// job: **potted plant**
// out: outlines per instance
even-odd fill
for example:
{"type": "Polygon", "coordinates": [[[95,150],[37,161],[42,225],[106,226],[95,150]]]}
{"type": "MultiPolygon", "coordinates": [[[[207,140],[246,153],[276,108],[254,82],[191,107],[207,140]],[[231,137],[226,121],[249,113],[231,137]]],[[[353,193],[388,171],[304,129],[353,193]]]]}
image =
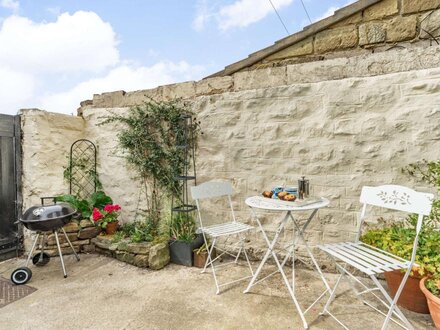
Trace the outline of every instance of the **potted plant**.
{"type": "Polygon", "coordinates": [[[428,304],[430,313],[435,325],[437,329],[440,329],[440,273],[437,273],[430,277],[424,277],[420,282],[420,288],[426,297],[428,304]]]}
{"type": "Polygon", "coordinates": [[[194,250],[202,246],[204,242],[203,235],[196,233],[196,227],[194,219],[190,214],[178,214],[171,218],[169,225],[169,229],[171,236],[169,243],[170,251],[170,256],[171,262],[182,265],[189,266],[193,266],[193,250],[194,250]]]}
{"type": "MultiPolygon", "coordinates": [[[[420,233],[416,259],[416,263],[419,267],[414,267],[406,283],[398,301],[398,305],[412,311],[420,313],[429,314],[428,306],[424,295],[420,289],[419,284],[422,277],[436,272],[440,269],[440,247],[438,243],[440,240],[440,233],[431,225],[425,225],[420,233]]],[[[410,221],[409,225],[393,225],[378,229],[371,229],[360,239],[365,243],[386,251],[408,260],[411,258],[412,246],[416,232],[410,221]]],[[[404,271],[396,270],[398,271],[385,272],[385,278],[389,289],[392,296],[394,296],[404,276],[404,271]]]]}
{"type": "MultiPolygon", "coordinates": [[[[210,244],[205,242],[203,245],[198,248],[193,250],[194,256],[193,255],[194,261],[194,266],[200,268],[204,268],[207,260],[208,258],[208,251],[211,247],[210,248],[210,244]]],[[[212,258],[216,258],[216,251],[215,248],[212,252],[212,258]]]]}
{"type": "MultiPolygon", "coordinates": [[[[416,263],[419,267],[414,267],[401,294],[398,301],[398,305],[415,312],[428,314],[429,311],[425,296],[420,288],[420,280],[425,276],[431,276],[440,272],[440,233],[437,228],[440,221],[440,199],[434,199],[432,207],[431,214],[424,218],[423,225],[419,237],[419,241],[416,258],[416,263]]],[[[412,247],[416,232],[417,215],[410,215],[404,225],[393,225],[382,228],[369,230],[361,239],[363,242],[394,254],[407,260],[411,259],[412,247]]],[[[409,165],[403,171],[424,182],[432,185],[440,190],[440,161],[424,161],[409,165]]],[[[394,296],[404,276],[404,272],[399,271],[386,272],[385,276],[391,295],[394,296]]]]}
{"type": "Polygon", "coordinates": [[[105,229],[106,235],[112,235],[116,232],[118,224],[118,218],[120,214],[121,207],[116,204],[106,204],[102,212],[96,208],[93,209],[92,215],[93,221],[103,229],[105,229]]]}

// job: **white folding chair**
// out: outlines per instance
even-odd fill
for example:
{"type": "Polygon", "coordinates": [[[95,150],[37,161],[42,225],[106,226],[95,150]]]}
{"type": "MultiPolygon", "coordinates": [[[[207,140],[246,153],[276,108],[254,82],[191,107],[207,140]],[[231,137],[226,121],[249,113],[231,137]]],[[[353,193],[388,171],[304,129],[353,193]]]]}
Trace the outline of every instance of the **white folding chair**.
{"type": "Polygon", "coordinates": [[[429,215],[434,195],[415,191],[405,187],[394,185],[385,185],[376,187],[363,186],[359,202],[363,203],[356,241],[321,245],[318,247],[329,254],[335,261],[337,269],[341,274],[337,280],[328,300],[323,309],[322,315],[328,314],[347,330],[348,328],[329,311],[329,306],[334,299],[336,291],[343,277],[347,276],[351,287],[361,301],[386,317],[381,329],[386,329],[390,320],[406,329],[413,329],[412,325],[403,314],[396,304],[413,266],[414,266],[419,236],[424,216],[429,215]],[[411,259],[410,261],[403,259],[392,254],[359,241],[362,225],[365,218],[367,205],[418,214],[418,218],[411,259]],[[378,280],[376,276],[382,272],[406,269],[404,277],[394,297],[390,296],[378,280]],[[370,288],[347,270],[348,265],[362,272],[371,278],[375,286],[370,288]],[[369,292],[382,303],[389,310],[386,314],[360,297],[369,292]],[[385,298],[385,301],[375,294],[374,290],[379,290],[385,298]],[[357,282],[362,288],[360,292],[355,286],[357,282]],[[393,314],[397,319],[393,318],[393,314]]]}
{"type": "Polygon", "coordinates": [[[245,234],[254,227],[237,221],[236,220],[232,205],[231,196],[233,192],[231,184],[227,182],[208,182],[191,188],[192,196],[196,203],[200,227],[199,229],[203,235],[205,242],[208,242],[208,237],[212,239],[211,245],[208,250],[208,258],[202,271],[203,274],[209,265],[211,267],[217,290],[216,293],[219,294],[221,287],[247,279],[253,276],[253,272],[245,247],[245,234]],[[220,198],[227,198],[231,213],[231,221],[204,227],[201,214],[200,201],[205,199],[220,198]],[[233,263],[237,264],[239,256],[243,252],[250,270],[251,275],[223,284],[219,284],[216,273],[216,269],[221,265],[215,266],[214,262],[226,253],[234,258],[234,262],[222,263],[221,267],[233,263]],[[216,246],[219,238],[232,236],[230,235],[236,235],[240,238],[235,245],[240,247],[236,256],[232,253],[216,246]],[[215,249],[221,252],[214,259],[212,253],[215,249]]]}

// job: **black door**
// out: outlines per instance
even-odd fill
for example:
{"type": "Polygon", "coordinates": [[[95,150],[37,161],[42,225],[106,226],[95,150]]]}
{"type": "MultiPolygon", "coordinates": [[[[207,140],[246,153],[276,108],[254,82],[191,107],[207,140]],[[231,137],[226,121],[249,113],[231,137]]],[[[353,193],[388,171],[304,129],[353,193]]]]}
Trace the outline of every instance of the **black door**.
{"type": "Polygon", "coordinates": [[[13,116],[0,114],[0,261],[13,257],[17,254],[20,241],[17,226],[14,222],[18,219],[19,213],[19,209],[21,202],[21,196],[19,196],[20,188],[20,180],[16,179],[20,177],[20,131],[19,116],[13,116]]]}

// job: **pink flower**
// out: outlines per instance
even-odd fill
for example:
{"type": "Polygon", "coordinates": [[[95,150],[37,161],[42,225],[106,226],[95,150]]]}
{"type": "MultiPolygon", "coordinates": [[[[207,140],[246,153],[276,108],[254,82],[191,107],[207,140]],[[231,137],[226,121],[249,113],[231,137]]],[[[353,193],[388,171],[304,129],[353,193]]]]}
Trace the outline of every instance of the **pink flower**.
{"type": "Polygon", "coordinates": [[[95,222],[101,219],[102,219],[103,216],[100,211],[96,208],[94,208],[92,213],[93,219],[95,222]]]}
{"type": "Polygon", "coordinates": [[[104,211],[108,213],[112,212],[114,210],[113,205],[109,204],[108,204],[104,206],[104,211]]]}

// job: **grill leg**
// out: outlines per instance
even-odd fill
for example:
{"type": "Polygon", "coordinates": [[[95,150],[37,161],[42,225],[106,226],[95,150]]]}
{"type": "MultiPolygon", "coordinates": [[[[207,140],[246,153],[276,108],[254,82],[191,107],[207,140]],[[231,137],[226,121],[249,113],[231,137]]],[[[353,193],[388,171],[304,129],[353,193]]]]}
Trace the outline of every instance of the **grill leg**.
{"type": "Polygon", "coordinates": [[[31,249],[27,258],[27,260],[25,266],[28,267],[29,262],[32,257],[33,251],[34,251],[38,241],[40,234],[41,233],[37,233],[36,237],[35,238],[31,249]]]}
{"type": "Polygon", "coordinates": [[[59,241],[57,230],[54,230],[53,232],[55,236],[56,241],[59,254],[62,267],[64,275],[64,278],[68,277],[66,272],[64,263],[63,258],[59,241]]]}
{"type": "Polygon", "coordinates": [[[46,237],[46,233],[45,232],[42,236],[41,243],[40,243],[41,245],[39,262],[43,262],[43,259],[44,249],[46,237]]]}
{"type": "Polygon", "coordinates": [[[65,231],[63,227],[61,227],[62,230],[66,239],[70,246],[78,262],[79,260],[80,262],[80,258],[76,252],[74,248],[65,231]]]}

